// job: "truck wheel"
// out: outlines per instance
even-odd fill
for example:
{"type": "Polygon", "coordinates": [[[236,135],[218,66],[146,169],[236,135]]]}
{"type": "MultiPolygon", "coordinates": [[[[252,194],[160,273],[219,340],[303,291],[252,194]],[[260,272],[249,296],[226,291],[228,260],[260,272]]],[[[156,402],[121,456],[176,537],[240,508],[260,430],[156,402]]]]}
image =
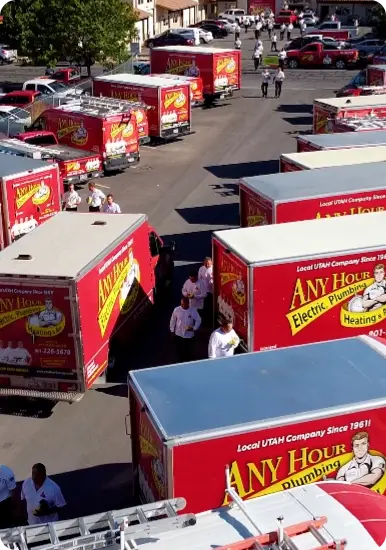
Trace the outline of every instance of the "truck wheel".
{"type": "Polygon", "coordinates": [[[293,69],[297,69],[299,66],[299,61],[296,59],[290,59],[288,62],[288,68],[293,69]]]}
{"type": "Polygon", "coordinates": [[[339,60],[336,60],[335,65],[336,69],[341,70],[347,69],[346,68],[346,64],[345,60],[341,59],[337,59],[339,60]]]}

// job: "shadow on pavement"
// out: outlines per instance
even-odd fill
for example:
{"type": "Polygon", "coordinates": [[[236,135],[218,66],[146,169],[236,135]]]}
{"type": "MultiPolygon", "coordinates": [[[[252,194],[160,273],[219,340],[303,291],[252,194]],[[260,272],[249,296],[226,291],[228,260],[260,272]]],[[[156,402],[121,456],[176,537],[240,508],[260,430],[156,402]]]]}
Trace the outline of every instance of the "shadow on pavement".
{"type": "Polygon", "coordinates": [[[16,416],[41,419],[45,419],[50,417],[57,402],[49,400],[20,397],[5,397],[0,399],[0,415],[16,416]]]}
{"type": "Polygon", "coordinates": [[[282,104],[278,106],[277,110],[278,112],[291,113],[295,114],[298,113],[303,113],[312,114],[313,112],[313,106],[310,104],[282,104]]]}
{"type": "Polygon", "coordinates": [[[95,391],[109,395],[113,396],[120,397],[127,399],[128,397],[128,389],[127,384],[123,383],[121,384],[115,384],[107,386],[97,387],[95,387],[95,391]]]}
{"type": "MultiPolygon", "coordinates": [[[[211,239],[212,231],[207,230],[190,233],[187,233],[163,236],[164,241],[169,243],[169,240],[173,240],[176,244],[175,260],[178,262],[201,263],[206,255],[211,255],[211,239]]],[[[176,284],[182,267],[186,267],[188,272],[191,266],[179,266],[178,271],[175,275],[175,279],[174,284],[176,284]]],[[[198,210],[196,209],[183,209],[186,210],[198,210]]],[[[180,215],[184,216],[185,215],[180,212],[180,215]]],[[[191,223],[200,223],[198,222],[188,222],[191,223]]],[[[183,280],[181,286],[186,278],[183,280]]]]}
{"type": "Polygon", "coordinates": [[[210,185],[214,191],[218,194],[223,197],[230,196],[239,196],[239,187],[238,183],[224,183],[219,184],[212,184],[210,185]]]}
{"type": "Polygon", "coordinates": [[[87,510],[89,515],[96,513],[133,506],[135,504],[132,487],[132,467],[128,461],[130,453],[130,439],[127,435],[127,456],[123,457],[123,463],[106,464],[53,475],[48,474],[60,487],[67,502],[67,506],[60,519],[72,518],[80,516],[87,510]]]}
{"type": "Polygon", "coordinates": [[[230,204],[226,204],[179,209],[175,210],[188,224],[212,225],[216,226],[227,225],[239,225],[239,208],[237,203],[230,204]]]}
{"type": "MultiPolygon", "coordinates": [[[[233,164],[212,166],[203,167],[217,178],[226,179],[236,179],[276,173],[279,171],[279,163],[277,159],[273,159],[269,160],[265,160],[253,162],[233,164]]],[[[288,119],[292,121],[296,119],[288,119]]]]}
{"type": "Polygon", "coordinates": [[[311,116],[297,116],[293,117],[283,117],[283,120],[293,125],[312,126],[313,121],[313,117],[311,116]]]}

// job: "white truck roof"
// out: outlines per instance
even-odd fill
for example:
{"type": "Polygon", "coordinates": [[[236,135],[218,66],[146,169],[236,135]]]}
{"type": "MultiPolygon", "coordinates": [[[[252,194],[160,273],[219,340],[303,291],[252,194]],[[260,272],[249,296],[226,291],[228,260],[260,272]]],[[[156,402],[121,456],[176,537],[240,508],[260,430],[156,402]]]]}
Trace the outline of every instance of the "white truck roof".
{"type": "Polygon", "coordinates": [[[371,71],[373,69],[374,69],[378,70],[382,72],[386,72],[386,65],[382,64],[384,65],[369,65],[367,69],[371,71]]]}
{"type": "MultiPolygon", "coordinates": [[[[196,525],[180,529],[176,529],[155,535],[140,535],[136,541],[140,550],[207,550],[212,549],[225,550],[232,547],[232,543],[236,543],[259,534],[264,534],[278,531],[277,517],[283,517],[283,528],[312,520],[316,518],[327,517],[327,523],[317,531],[330,545],[345,538],[348,544],[343,547],[348,550],[379,550],[385,539],[385,530],[386,514],[383,501],[384,497],[363,487],[346,483],[325,481],[248,500],[244,503],[245,509],[254,522],[260,533],[238,506],[221,508],[217,510],[196,514],[196,525]]],[[[306,550],[325,548],[310,532],[291,538],[295,549],[306,550]]],[[[250,545],[245,544],[239,548],[253,548],[251,540],[250,545]]]]}
{"type": "Polygon", "coordinates": [[[38,77],[40,78],[30,79],[24,82],[24,85],[33,84],[45,84],[49,85],[58,82],[55,80],[50,78],[38,77]]]}
{"type": "MultiPolygon", "coordinates": [[[[311,169],[333,167],[382,162],[386,162],[386,146],[370,147],[362,148],[360,154],[354,149],[336,150],[332,150],[286,154],[281,154],[281,159],[291,162],[300,167],[311,169]]],[[[372,167],[367,167],[368,175],[372,167]]]]}
{"type": "MultiPolygon", "coordinates": [[[[339,166],[314,170],[295,171],[276,174],[243,178],[240,183],[252,191],[276,203],[311,199],[317,197],[337,196],[362,192],[377,195],[386,202],[386,162],[374,163],[370,167],[365,164],[349,166],[349,158],[346,166],[339,166]]],[[[314,159],[314,155],[322,155],[334,153],[343,158],[343,154],[352,150],[328,151],[298,153],[286,157],[294,157],[307,165],[307,159],[314,159]]],[[[315,159],[313,168],[318,168],[315,159]]],[[[369,148],[375,150],[377,148],[369,148]]]]}
{"type": "Polygon", "coordinates": [[[314,101],[314,106],[319,105],[326,109],[333,111],[337,111],[344,108],[355,109],[376,107],[386,105],[386,94],[379,94],[381,95],[365,96],[361,96],[336,98],[316,99],[314,101]]]}
{"type": "Polygon", "coordinates": [[[327,134],[319,134],[299,136],[299,141],[328,149],[335,149],[355,147],[365,147],[386,145],[386,130],[381,130],[379,131],[353,132],[347,132],[327,134]]]}
{"type": "MultiPolygon", "coordinates": [[[[375,213],[304,221],[245,228],[241,228],[214,232],[214,237],[228,249],[235,253],[249,265],[258,265],[282,262],[290,262],[295,260],[336,256],[357,252],[368,252],[385,248],[386,220],[386,212],[375,213]]],[[[318,170],[311,175],[318,176],[318,170]]]]}
{"type": "Polygon", "coordinates": [[[165,441],[180,443],[213,437],[270,428],[334,416],[363,409],[365,403],[377,406],[386,405],[386,347],[371,337],[352,338],[239,355],[229,358],[210,359],[133,371],[129,373],[129,380],[136,392],[149,410],[159,432],[165,441]],[[231,407],[224,407],[222,403],[232,403],[231,407]]]}
{"type": "Polygon", "coordinates": [[[49,165],[45,162],[41,160],[33,159],[25,157],[8,155],[4,153],[5,154],[0,154],[0,178],[5,178],[17,176],[26,175],[34,171],[38,171],[47,170],[48,167],[53,165],[51,164],[49,165]]]}
{"type": "Polygon", "coordinates": [[[181,85],[181,81],[168,79],[160,77],[153,77],[146,75],[134,75],[123,73],[119,74],[115,74],[107,76],[99,76],[94,78],[95,81],[101,81],[114,82],[122,84],[132,84],[142,86],[158,88],[159,87],[171,87],[172,85],[179,86],[181,85]]]}
{"type": "Polygon", "coordinates": [[[211,55],[216,53],[221,54],[226,53],[230,54],[236,52],[232,49],[218,48],[213,47],[193,46],[166,46],[162,47],[153,48],[156,50],[169,51],[175,52],[174,51],[182,53],[190,53],[195,54],[195,53],[211,55]]]}
{"type": "MultiPolygon", "coordinates": [[[[145,214],[123,214],[116,216],[101,213],[93,214],[86,214],[80,213],[70,218],[71,213],[61,212],[52,217],[33,231],[0,252],[0,278],[9,275],[76,278],[82,271],[99,258],[102,259],[106,251],[113,248],[127,235],[147,219],[145,214]],[[24,260],[18,258],[23,255],[32,258],[24,260]]],[[[32,162],[38,162],[28,159],[23,159],[32,162]]]]}

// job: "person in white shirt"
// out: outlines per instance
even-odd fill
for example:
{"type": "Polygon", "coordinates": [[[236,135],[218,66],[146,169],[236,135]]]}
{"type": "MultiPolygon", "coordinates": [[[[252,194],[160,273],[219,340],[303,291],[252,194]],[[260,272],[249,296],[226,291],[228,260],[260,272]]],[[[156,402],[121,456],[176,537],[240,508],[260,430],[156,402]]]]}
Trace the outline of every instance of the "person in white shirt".
{"type": "Polygon", "coordinates": [[[256,47],[255,48],[252,55],[254,66],[255,71],[257,71],[259,67],[260,62],[262,55],[262,51],[260,46],[256,47]]]}
{"type": "Polygon", "coordinates": [[[271,76],[267,68],[265,68],[262,74],[262,85],[261,83],[262,96],[263,98],[267,98],[268,91],[268,87],[271,76]]]}
{"type": "Polygon", "coordinates": [[[182,297],[180,306],[176,307],[173,312],[170,321],[170,332],[174,335],[177,358],[181,362],[192,361],[193,353],[192,345],[194,336],[201,324],[201,318],[196,309],[190,306],[188,297],[182,297]]]}
{"type": "Polygon", "coordinates": [[[104,203],[106,199],[105,194],[101,190],[97,189],[94,183],[90,182],[88,187],[89,187],[90,194],[87,200],[89,207],[89,212],[100,212],[101,208],[104,203]]]}
{"type": "Polygon", "coordinates": [[[241,50],[241,47],[242,43],[240,39],[241,38],[237,38],[235,41],[234,45],[235,49],[240,50],[241,50]]]}
{"type": "Polygon", "coordinates": [[[277,37],[276,32],[274,32],[271,39],[271,51],[273,51],[277,52],[277,37]]]}
{"type": "Polygon", "coordinates": [[[370,488],[374,486],[382,477],[385,473],[385,458],[382,456],[373,455],[370,451],[369,433],[362,431],[355,434],[352,438],[352,444],[353,456],[351,460],[342,466],[338,471],[336,476],[336,480],[350,482],[348,483],[356,484],[370,488]]]}
{"type": "Polygon", "coordinates": [[[68,191],[63,194],[62,201],[62,209],[66,211],[72,212],[76,212],[81,201],[81,197],[79,195],[75,190],[74,184],[70,183],[68,186],[68,191]]]}
{"type": "Polygon", "coordinates": [[[0,463],[0,529],[5,529],[13,526],[13,500],[15,496],[16,483],[13,471],[8,467],[0,463]]]}
{"type": "Polygon", "coordinates": [[[115,214],[121,214],[121,210],[118,204],[114,202],[114,198],[112,194],[108,194],[110,195],[107,195],[107,200],[105,204],[103,205],[102,210],[104,213],[115,214]]]}
{"type": "Polygon", "coordinates": [[[198,275],[199,280],[201,281],[206,290],[207,295],[204,301],[204,314],[206,322],[210,322],[212,318],[213,314],[213,265],[211,257],[205,257],[202,265],[199,270],[198,275]]]}
{"type": "Polygon", "coordinates": [[[221,326],[211,334],[208,349],[208,355],[210,359],[232,356],[236,348],[239,346],[240,340],[233,328],[232,323],[228,319],[224,319],[221,323],[221,326]]]}
{"type": "Polygon", "coordinates": [[[287,59],[287,55],[286,52],[284,48],[282,48],[282,49],[278,54],[279,67],[282,69],[284,68],[286,57],[287,59]]]}
{"type": "Polygon", "coordinates": [[[293,30],[293,25],[291,22],[287,27],[287,40],[290,41],[291,39],[291,34],[293,30]]]}
{"type": "Polygon", "coordinates": [[[13,351],[13,363],[17,365],[30,365],[32,360],[32,358],[30,354],[27,349],[24,348],[23,342],[19,341],[18,342],[18,346],[13,351]]]}
{"type": "Polygon", "coordinates": [[[236,25],[234,29],[235,35],[235,41],[240,38],[240,35],[241,29],[238,23],[236,23],[236,25]]]}
{"type": "Polygon", "coordinates": [[[32,476],[23,482],[21,493],[21,500],[26,502],[26,506],[29,525],[35,525],[59,521],[58,512],[66,506],[66,502],[58,485],[47,476],[45,465],[38,463],[32,467],[32,476]]]}
{"type": "Polygon", "coordinates": [[[284,40],[284,36],[286,28],[286,27],[285,23],[282,23],[280,27],[280,39],[281,41],[284,40]]]}
{"type": "Polygon", "coordinates": [[[276,99],[280,98],[282,89],[282,85],[285,78],[284,72],[282,68],[279,67],[276,72],[274,76],[275,88],[275,97],[276,99]]]}
{"type": "Polygon", "coordinates": [[[198,271],[192,271],[189,276],[189,278],[184,284],[182,290],[182,295],[190,299],[190,305],[198,310],[202,310],[204,307],[204,300],[207,294],[206,288],[203,284],[198,278],[198,271]]]}
{"type": "Polygon", "coordinates": [[[271,39],[272,32],[274,28],[274,23],[272,19],[270,18],[267,24],[268,36],[269,39],[271,39]]]}

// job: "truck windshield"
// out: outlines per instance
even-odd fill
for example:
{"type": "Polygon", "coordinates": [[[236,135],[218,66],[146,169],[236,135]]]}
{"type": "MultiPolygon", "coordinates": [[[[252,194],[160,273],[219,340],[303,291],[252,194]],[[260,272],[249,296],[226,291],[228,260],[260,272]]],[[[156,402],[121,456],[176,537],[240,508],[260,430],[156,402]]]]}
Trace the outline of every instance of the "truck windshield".
{"type": "Polygon", "coordinates": [[[55,92],[60,92],[64,91],[68,89],[63,83],[59,82],[53,82],[55,83],[51,83],[50,86],[54,91],[55,92]]]}
{"type": "Polygon", "coordinates": [[[24,140],[25,142],[30,144],[33,145],[57,145],[57,141],[53,135],[38,135],[36,136],[31,136],[24,140]]]}

